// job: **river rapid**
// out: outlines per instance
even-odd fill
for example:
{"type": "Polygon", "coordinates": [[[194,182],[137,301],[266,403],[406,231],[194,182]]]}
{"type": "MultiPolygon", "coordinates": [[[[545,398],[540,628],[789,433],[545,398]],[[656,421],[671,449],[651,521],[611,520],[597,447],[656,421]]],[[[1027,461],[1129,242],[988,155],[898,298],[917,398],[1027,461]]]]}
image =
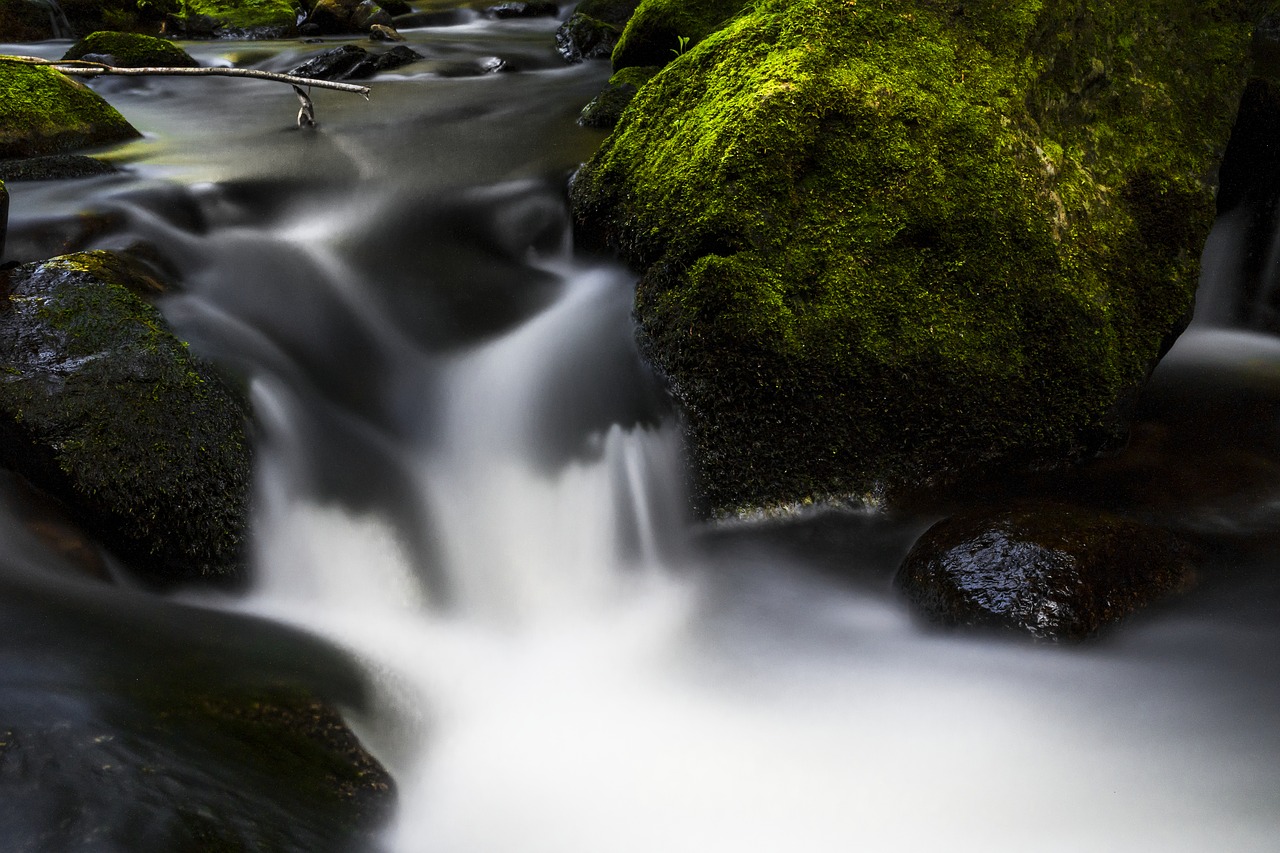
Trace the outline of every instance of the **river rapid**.
{"type": "MultiPolygon", "coordinates": [[[[633,348],[631,274],[608,260],[574,251],[564,199],[567,178],[603,138],[574,119],[608,77],[607,62],[565,67],[553,49],[556,21],[461,18],[454,26],[406,30],[410,46],[428,58],[372,80],[372,98],[316,90],[317,131],[294,129],[295,100],[287,87],[254,80],[112,79],[93,83],[146,137],[105,153],[123,172],[80,181],[13,183],[7,260],[32,260],[76,249],[152,245],[183,283],[160,307],[192,349],[246,377],[257,426],[253,587],[241,593],[153,592],[80,580],[30,531],[31,498],[7,480],[0,491],[1,731],[38,740],[40,761],[0,762],[0,834],[17,850],[167,850],[166,841],[140,830],[179,806],[167,791],[201,789],[202,807],[232,823],[256,784],[212,760],[185,789],[145,774],[111,773],[111,752],[183,751],[183,744],[141,736],[146,713],[125,686],[297,682],[331,699],[397,780],[398,811],[379,836],[349,844],[394,853],[847,853],[851,851],[1274,851],[1280,823],[1280,340],[1239,327],[1241,223],[1224,216],[1207,247],[1200,315],[1152,380],[1130,451],[1095,467],[1079,489],[1085,501],[1125,488],[1143,514],[1195,536],[1204,556],[1196,588],[1079,647],[939,631],[919,622],[890,583],[902,555],[936,517],[816,509],[785,522],[697,523],[688,507],[676,414],[633,348]]],[[[201,61],[285,71],[326,46],[287,41],[185,43],[201,61]]],[[[282,849],[343,849],[349,843],[297,825],[282,849]]],[[[2,49],[58,57],[66,42],[2,49]]]]}

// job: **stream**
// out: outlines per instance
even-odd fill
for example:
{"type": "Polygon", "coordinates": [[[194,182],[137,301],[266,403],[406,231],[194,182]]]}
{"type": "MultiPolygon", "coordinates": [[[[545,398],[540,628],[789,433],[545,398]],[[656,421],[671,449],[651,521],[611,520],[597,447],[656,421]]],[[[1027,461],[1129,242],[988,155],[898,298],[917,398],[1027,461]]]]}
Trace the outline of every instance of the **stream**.
{"type": "MultiPolygon", "coordinates": [[[[556,20],[459,18],[454,26],[406,30],[409,45],[427,59],[375,77],[371,99],[316,90],[317,131],[293,128],[296,101],[287,86],[244,79],[114,78],[93,83],[145,136],[103,153],[122,172],[78,181],[13,183],[7,260],[33,260],[75,249],[152,245],[183,284],[159,306],[191,349],[247,378],[258,429],[252,589],[234,595],[187,591],[165,594],[78,579],[23,524],[25,496],[8,484],[0,489],[1,739],[39,731],[40,765],[0,761],[0,835],[12,850],[176,850],[148,829],[179,807],[167,790],[203,790],[203,807],[234,822],[255,785],[211,763],[193,784],[111,771],[100,744],[144,754],[183,745],[139,736],[146,713],[126,685],[295,681],[331,699],[397,782],[397,812],[376,838],[340,840],[276,814],[290,832],[269,850],[369,849],[397,853],[827,853],[913,851],[1273,851],[1280,833],[1280,548],[1280,339],[1233,325],[1240,299],[1241,222],[1223,216],[1206,250],[1198,318],[1158,370],[1142,405],[1138,447],[1090,475],[1095,493],[1142,479],[1144,513],[1195,536],[1205,554],[1194,591],[1139,613],[1094,642],[1067,647],[933,629],[915,617],[890,582],[911,542],[938,517],[816,509],[784,522],[698,523],[689,509],[676,413],[635,350],[630,312],[634,278],[624,267],[574,250],[563,193],[568,177],[603,138],[574,119],[609,76],[606,62],[565,66],[553,49],[556,20]]],[[[201,61],[286,71],[327,45],[286,41],[183,43],[201,61]]],[[[67,42],[0,47],[59,58],[67,42]]]]}

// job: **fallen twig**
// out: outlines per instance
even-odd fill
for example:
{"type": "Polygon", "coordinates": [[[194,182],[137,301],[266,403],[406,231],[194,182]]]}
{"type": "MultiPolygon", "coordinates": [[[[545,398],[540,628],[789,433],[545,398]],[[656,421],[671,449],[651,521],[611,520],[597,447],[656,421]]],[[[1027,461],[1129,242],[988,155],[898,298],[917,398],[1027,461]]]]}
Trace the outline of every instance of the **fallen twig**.
{"type": "Polygon", "coordinates": [[[2,60],[49,66],[65,74],[89,77],[106,75],[115,76],[210,76],[241,77],[268,80],[292,85],[302,105],[298,115],[298,125],[304,127],[315,126],[314,107],[308,95],[301,87],[329,89],[354,93],[363,95],[367,100],[371,91],[369,87],[354,84],[308,78],[289,74],[231,67],[149,67],[131,68],[112,66],[104,63],[82,60],[51,60],[27,56],[3,56],[2,60]]]}

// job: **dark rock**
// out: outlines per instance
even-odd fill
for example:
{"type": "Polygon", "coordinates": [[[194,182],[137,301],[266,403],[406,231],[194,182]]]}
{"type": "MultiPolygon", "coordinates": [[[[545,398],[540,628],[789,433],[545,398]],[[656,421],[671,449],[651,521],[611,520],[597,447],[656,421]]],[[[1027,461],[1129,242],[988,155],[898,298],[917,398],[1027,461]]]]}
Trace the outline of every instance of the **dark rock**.
{"type": "Polygon", "coordinates": [[[529,2],[509,2],[485,8],[482,13],[488,17],[502,19],[540,17],[554,16],[559,13],[557,3],[540,0],[529,0],[529,2]]]}
{"type": "Polygon", "coordinates": [[[89,60],[96,55],[105,55],[111,59],[107,64],[122,67],[197,67],[199,63],[185,51],[168,40],[139,34],[104,31],[98,31],[78,40],[62,57],[66,60],[89,60]]]}
{"type": "Polygon", "coordinates": [[[160,584],[241,573],[250,475],[245,408],[210,367],[194,359],[168,329],[159,313],[130,290],[150,287],[150,273],[124,257],[107,252],[91,252],[23,266],[7,272],[0,325],[0,461],[65,503],[74,517],[130,565],[160,584]]]}
{"type": "Polygon", "coordinates": [[[361,33],[367,32],[373,24],[394,27],[392,16],[371,0],[317,0],[306,21],[318,26],[321,32],[328,34],[361,33]]]}
{"type": "Polygon", "coordinates": [[[1170,532],[1096,510],[1053,504],[1026,504],[998,511],[974,510],[939,522],[922,535],[905,559],[894,582],[929,618],[946,625],[996,626],[1025,632],[1042,639],[1081,640],[1190,582],[1193,575],[1192,548],[1170,532]]]}
{"type": "Polygon", "coordinates": [[[393,17],[411,14],[413,11],[409,3],[399,0],[384,0],[378,4],[383,10],[393,17]]]}
{"type": "Polygon", "coordinates": [[[576,12],[557,29],[555,37],[558,51],[568,63],[577,63],[587,59],[605,59],[609,58],[617,44],[622,32],[621,26],[608,23],[576,12]]]}
{"type": "Polygon", "coordinates": [[[58,154],[24,159],[0,160],[0,181],[21,181],[67,179],[112,174],[119,171],[114,165],[88,156],[71,154],[58,154]]]}
{"type": "Polygon", "coordinates": [[[381,71],[394,69],[422,59],[422,55],[405,46],[397,46],[383,53],[373,53],[354,45],[343,45],[318,55],[294,69],[291,74],[314,79],[333,80],[366,79],[381,71]]]}

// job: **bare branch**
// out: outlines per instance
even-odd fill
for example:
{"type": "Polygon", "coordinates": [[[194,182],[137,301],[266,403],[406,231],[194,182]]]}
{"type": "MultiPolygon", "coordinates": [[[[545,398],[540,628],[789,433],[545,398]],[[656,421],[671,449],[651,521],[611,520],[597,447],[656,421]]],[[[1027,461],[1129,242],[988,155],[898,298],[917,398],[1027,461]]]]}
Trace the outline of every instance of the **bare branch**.
{"type": "Polygon", "coordinates": [[[361,94],[367,99],[371,90],[367,87],[354,84],[308,78],[289,74],[231,67],[157,67],[125,68],[94,62],[75,60],[56,61],[26,56],[3,56],[2,60],[50,66],[65,74],[90,77],[103,75],[122,76],[215,76],[240,77],[269,80],[299,86],[322,88],[361,94]]]}

